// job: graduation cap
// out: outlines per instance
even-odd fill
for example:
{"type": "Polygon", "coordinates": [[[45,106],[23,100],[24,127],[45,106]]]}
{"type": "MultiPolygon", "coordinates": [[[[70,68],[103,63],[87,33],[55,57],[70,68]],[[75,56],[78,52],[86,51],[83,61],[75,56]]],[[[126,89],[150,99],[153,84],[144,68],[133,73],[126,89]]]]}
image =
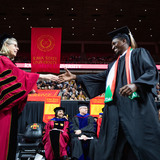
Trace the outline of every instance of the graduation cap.
{"type": "Polygon", "coordinates": [[[78,103],[78,107],[80,107],[84,106],[88,107],[88,103],[84,101],[78,103]]]}
{"type": "Polygon", "coordinates": [[[0,36],[0,50],[2,47],[4,42],[7,38],[11,38],[13,37],[7,34],[3,34],[1,35],[0,36]]]}
{"type": "Polygon", "coordinates": [[[63,110],[65,113],[65,109],[62,107],[56,107],[54,110],[55,114],[56,113],[60,110],[63,110]]]}
{"type": "Polygon", "coordinates": [[[119,28],[113,31],[108,33],[109,36],[113,39],[115,39],[115,37],[119,37],[125,35],[129,37],[129,32],[130,32],[128,27],[126,26],[119,28]]]}
{"type": "Polygon", "coordinates": [[[113,31],[108,33],[108,34],[112,39],[112,40],[116,38],[122,38],[126,39],[128,43],[132,48],[136,48],[137,46],[137,45],[133,37],[133,36],[130,31],[128,27],[126,26],[119,28],[113,31]]]}

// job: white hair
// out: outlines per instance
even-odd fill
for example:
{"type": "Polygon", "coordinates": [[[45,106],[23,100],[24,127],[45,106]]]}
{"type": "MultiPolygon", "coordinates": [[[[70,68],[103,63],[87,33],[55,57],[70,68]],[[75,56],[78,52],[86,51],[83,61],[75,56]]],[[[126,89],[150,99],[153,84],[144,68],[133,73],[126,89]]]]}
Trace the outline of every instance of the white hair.
{"type": "Polygon", "coordinates": [[[10,51],[7,46],[12,44],[14,42],[18,43],[16,39],[14,38],[7,38],[3,43],[2,47],[0,51],[0,53],[8,57],[9,59],[10,57],[10,51]]]}

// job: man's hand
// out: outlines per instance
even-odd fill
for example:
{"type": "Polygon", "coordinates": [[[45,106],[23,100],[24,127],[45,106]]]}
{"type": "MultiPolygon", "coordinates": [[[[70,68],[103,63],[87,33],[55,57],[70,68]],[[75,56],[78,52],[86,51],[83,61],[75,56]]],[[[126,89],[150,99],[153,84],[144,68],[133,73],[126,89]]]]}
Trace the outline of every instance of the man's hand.
{"type": "Polygon", "coordinates": [[[160,95],[160,84],[158,82],[156,86],[157,92],[157,94],[160,95]]]}
{"type": "Polygon", "coordinates": [[[120,95],[125,96],[129,96],[130,95],[137,90],[137,88],[136,84],[128,84],[126,85],[121,88],[120,87],[119,93],[120,95]]]}
{"type": "Polygon", "coordinates": [[[80,130],[76,130],[74,131],[76,135],[79,135],[83,132],[80,130]]]}
{"type": "Polygon", "coordinates": [[[86,141],[88,138],[86,135],[81,135],[81,137],[78,137],[78,139],[86,141]]]}
{"type": "Polygon", "coordinates": [[[39,77],[41,79],[49,80],[54,81],[58,81],[58,76],[51,74],[40,74],[39,77]]]}
{"type": "Polygon", "coordinates": [[[64,68],[66,72],[65,73],[58,76],[59,78],[58,82],[61,83],[66,81],[75,80],[76,79],[76,75],[71,73],[67,68],[64,68]]]}

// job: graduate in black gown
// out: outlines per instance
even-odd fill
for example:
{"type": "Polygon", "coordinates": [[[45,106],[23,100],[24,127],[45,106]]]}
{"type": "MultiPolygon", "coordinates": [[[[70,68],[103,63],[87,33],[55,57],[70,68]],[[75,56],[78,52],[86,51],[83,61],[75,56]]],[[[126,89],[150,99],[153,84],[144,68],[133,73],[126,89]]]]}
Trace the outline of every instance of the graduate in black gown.
{"type": "Polygon", "coordinates": [[[136,48],[133,42],[133,38],[130,33],[128,27],[123,27],[111,33],[110,34],[112,38],[112,48],[118,57],[116,61],[108,65],[108,69],[101,73],[97,74],[83,75],[77,76],[71,73],[67,69],[65,74],[60,75],[59,78],[63,81],[72,79],[76,79],[78,83],[81,83],[86,92],[90,98],[92,98],[104,92],[105,92],[105,105],[101,127],[99,140],[97,145],[94,159],[97,160],[145,160],[160,160],[160,125],[156,105],[154,100],[156,93],[156,85],[159,79],[157,70],[154,62],[152,58],[147,50],[143,48],[136,48]]]}

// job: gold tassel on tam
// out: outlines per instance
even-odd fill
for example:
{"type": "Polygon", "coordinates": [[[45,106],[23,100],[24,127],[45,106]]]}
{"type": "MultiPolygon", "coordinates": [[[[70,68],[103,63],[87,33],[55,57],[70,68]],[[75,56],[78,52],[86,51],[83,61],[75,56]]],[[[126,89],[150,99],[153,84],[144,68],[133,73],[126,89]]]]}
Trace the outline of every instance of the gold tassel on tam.
{"type": "Polygon", "coordinates": [[[128,33],[130,37],[131,47],[133,49],[137,48],[137,44],[131,32],[129,30],[129,33],[128,33]]]}

